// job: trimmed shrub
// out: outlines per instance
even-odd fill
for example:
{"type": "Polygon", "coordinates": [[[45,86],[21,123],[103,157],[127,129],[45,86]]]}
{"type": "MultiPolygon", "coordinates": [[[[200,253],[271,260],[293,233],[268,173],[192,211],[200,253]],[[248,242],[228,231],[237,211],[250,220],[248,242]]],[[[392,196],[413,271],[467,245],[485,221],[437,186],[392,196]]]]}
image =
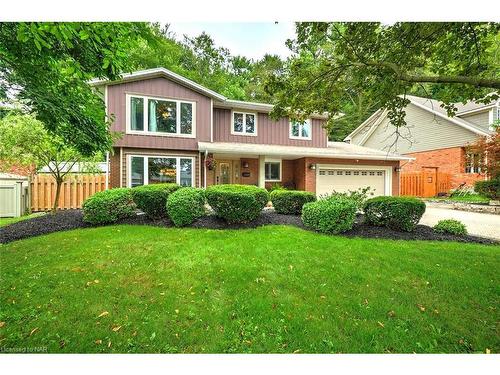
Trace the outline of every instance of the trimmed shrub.
{"type": "Polygon", "coordinates": [[[282,214],[301,215],[303,205],[306,203],[312,202],[316,200],[316,198],[314,194],[310,192],[295,190],[288,190],[281,189],[277,190],[273,190],[270,194],[270,199],[276,212],[282,214]]]}
{"type": "Polygon", "coordinates": [[[458,220],[452,219],[447,219],[443,220],[440,220],[433,228],[435,232],[440,233],[446,234],[447,233],[455,235],[467,235],[467,230],[465,224],[464,224],[458,220]]]}
{"type": "Polygon", "coordinates": [[[168,197],[166,206],[169,218],[171,219],[175,226],[180,227],[192,224],[197,219],[201,217],[205,214],[205,190],[191,187],[186,187],[178,190],[169,195],[168,197]]]}
{"type": "Polygon", "coordinates": [[[167,217],[166,205],[168,196],[172,193],[180,188],[180,186],[172,183],[166,184],[153,184],[140,186],[132,188],[132,193],[134,201],[139,209],[145,213],[149,217],[154,219],[167,217]]]}
{"type": "Polygon", "coordinates": [[[426,208],[425,203],[417,198],[407,197],[398,197],[382,196],[367,200],[364,206],[365,219],[368,224],[379,226],[385,226],[396,230],[405,231],[413,231],[424,213],[426,208]]]}
{"type": "Polygon", "coordinates": [[[302,207],[302,220],[305,226],[319,232],[329,234],[335,234],[344,232],[352,229],[355,221],[357,208],[356,203],[351,199],[339,196],[313,202],[307,203],[302,207]]]}
{"type": "Polygon", "coordinates": [[[106,224],[115,222],[121,219],[135,215],[136,205],[133,200],[132,196],[131,189],[127,188],[116,188],[96,193],[87,199],[82,205],[83,213],[83,220],[88,223],[96,225],[101,224],[106,224]]]}
{"type": "Polygon", "coordinates": [[[206,198],[208,203],[215,212],[216,216],[224,219],[229,223],[245,223],[256,219],[260,214],[262,210],[269,201],[269,194],[265,189],[250,185],[243,185],[229,184],[227,185],[217,185],[208,187],[206,191],[206,198]]]}
{"type": "Polygon", "coordinates": [[[475,184],[474,189],[476,192],[493,200],[497,200],[500,199],[500,176],[493,179],[485,181],[477,181],[475,184]]]}
{"type": "Polygon", "coordinates": [[[344,197],[348,198],[352,200],[356,203],[358,210],[362,210],[364,203],[368,198],[369,195],[373,195],[374,190],[369,187],[363,187],[365,188],[360,188],[356,190],[349,190],[346,192],[338,192],[334,191],[330,194],[325,194],[318,197],[320,199],[328,199],[332,197],[344,197]]]}

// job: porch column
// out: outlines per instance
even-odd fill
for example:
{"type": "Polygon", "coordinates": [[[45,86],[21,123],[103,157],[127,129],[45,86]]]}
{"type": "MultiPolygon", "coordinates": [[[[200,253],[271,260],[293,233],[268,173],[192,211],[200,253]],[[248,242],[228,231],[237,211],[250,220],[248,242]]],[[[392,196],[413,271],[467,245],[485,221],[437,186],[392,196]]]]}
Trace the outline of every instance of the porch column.
{"type": "Polygon", "coordinates": [[[261,155],[259,155],[259,161],[258,180],[258,186],[262,188],[265,188],[265,156],[261,155]]]}

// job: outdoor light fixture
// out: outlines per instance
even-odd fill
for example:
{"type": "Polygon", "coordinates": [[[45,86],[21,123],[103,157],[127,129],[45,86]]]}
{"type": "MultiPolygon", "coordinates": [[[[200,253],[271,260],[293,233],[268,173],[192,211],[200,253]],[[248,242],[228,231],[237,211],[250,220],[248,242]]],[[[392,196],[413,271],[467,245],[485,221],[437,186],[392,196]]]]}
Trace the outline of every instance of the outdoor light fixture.
{"type": "Polygon", "coordinates": [[[248,168],[249,166],[248,162],[243,162],[243,168],[248,168]]]}
{"type": "Polygon", "coordinates": [[[396,172],[400,172],[401,171],[401,167],[394,167],[394,171],[396,172]]]}
{"type": "Polygon", "coordinates": [[[309,169],[314,170],[316,170],[316,165],[314,164],[310,164],[309,167],[309,169]]]}

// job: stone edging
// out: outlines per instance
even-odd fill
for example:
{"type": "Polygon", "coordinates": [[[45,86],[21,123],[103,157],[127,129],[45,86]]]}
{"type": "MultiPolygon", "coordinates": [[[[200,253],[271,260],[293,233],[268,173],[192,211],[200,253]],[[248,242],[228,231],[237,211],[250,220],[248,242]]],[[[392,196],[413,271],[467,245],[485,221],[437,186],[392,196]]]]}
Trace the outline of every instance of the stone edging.
{"type": "Polygon", "coordinates": [[[500,206],[497,206],[485,204],[476,204],[461,202],[443,201],[439,201],[426,200],[425,202],[428,207],[442,208],[458,210],[472,212],[487,213],[500,215],[500,206]]]}

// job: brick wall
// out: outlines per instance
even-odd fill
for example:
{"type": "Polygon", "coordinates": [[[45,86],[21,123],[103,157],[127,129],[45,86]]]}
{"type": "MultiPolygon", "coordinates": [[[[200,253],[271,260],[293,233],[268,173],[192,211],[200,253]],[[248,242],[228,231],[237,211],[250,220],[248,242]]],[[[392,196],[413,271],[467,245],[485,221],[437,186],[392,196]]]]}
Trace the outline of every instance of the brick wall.
{"type": "Polygon", "coordinates": [[[473,186],[475,181],[481,180],[485,179],[484,175],[475,173],[465,173],[466,157],[465,149],[462,147],[454,147],[408,154],[406,155],[417,159],[403,164],[402,170],[405,172],[414,172],[421,171],[423,167],[433,167],[438,168],[438,172],[443,173],[449,173],[451,176],[451,184],[452,188],[458,187],[461,183],[465,183],[470,186],[473,186]]]}

